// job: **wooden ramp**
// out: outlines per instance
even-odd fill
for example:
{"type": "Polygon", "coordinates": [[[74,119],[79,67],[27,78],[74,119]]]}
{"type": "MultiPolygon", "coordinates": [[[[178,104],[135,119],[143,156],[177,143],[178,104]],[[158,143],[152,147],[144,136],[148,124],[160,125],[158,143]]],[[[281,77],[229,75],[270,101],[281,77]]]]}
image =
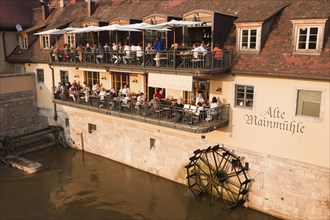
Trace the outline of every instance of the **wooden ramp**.
{"type": "Polygon", "coordinates": [[[30,174],[38,171],[41,170],[42,166],[40,163],[29,160],[15,155],[9,155],[5,157],[7,161],[11,166],[24,171],[30,174]]]}

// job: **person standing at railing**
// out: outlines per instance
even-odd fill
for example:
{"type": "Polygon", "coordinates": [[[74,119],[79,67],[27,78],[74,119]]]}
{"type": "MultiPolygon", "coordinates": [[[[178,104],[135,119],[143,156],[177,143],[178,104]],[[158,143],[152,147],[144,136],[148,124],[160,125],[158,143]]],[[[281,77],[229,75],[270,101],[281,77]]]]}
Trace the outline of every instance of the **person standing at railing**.
{"type": "Polygon", "coordinates": [[[122,58],[125,65],[129,62],[130,58],[131,48],[127,42],[125,42],[123,52],[125,53],[123,57],[122,58]]]}
{"type": "Polygon", "coordinates": [[[146,56],[145,64],[146,66],[151,65],[153,65],[153,49],[150,42],[148,43],[147,44],[147,45],[145,49],[145,54],[146,52],[145,56],[146,56]]]}
{"type": "Polygon", "coordinates": [[[220,47],[218,43],[216,43],[214,49],[213,47],[213,51],[214,63],[216,68],[220,68],[222,63],[223,51],[220,47]]]}
{"type": "Polygon", "coordinates": [[[157,35],[156,40],[154,42],[153,47],[156,52],[156,56],[155,58],[156,62],[156,66],[160,66],[160,62],[161,52],[165,51],[164,50],[164,45],[160,38],[160,35],[157,35]]]}
{"type": "Polygon", "coordinates": [[[136,59],[138,63],[136,64],[141,64],[142,60],[143,52],[143,50],[141,46],[141,43],[138,43],[136,47],[136,59]]]}
{"type": "Polygon", "coordinates": [[[86,56],[85,61],[85,62],[90,63],[91,62],[91,58],[92,48],[91,48],[89,43],[86,43],[85,52],[86,55],[84,56],[86,56]]]}
{"type": "Polygon", "coordinates": [[[81,44],[78,44],[77,49],[76,47],[76,51],[79,63],[80,61],[81,63],[83,59],[82,52],[83,49],[81,44]]]}

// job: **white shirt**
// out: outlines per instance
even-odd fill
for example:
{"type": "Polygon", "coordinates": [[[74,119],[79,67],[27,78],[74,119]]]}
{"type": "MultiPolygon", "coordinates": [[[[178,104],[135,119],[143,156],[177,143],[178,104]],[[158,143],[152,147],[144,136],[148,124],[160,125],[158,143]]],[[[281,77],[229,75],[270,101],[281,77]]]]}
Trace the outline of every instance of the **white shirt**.
{"type": "Polygon", "coordinates": [[[121,91],[121,92],[122,95],[126,95],[127,92],[129,92],[129,88],[123,88],[121,91]]]}
{"type": "Polygon", "coordinates": [[[219,107],[219,105],[216,101],[216,103],[211,102],[210,107],[211,108],[215,108],[219,107]]]}
{"type": "Polygon", "coordinates": [[[101,91],[99,94],[100,100],[104,100],[104,98],[106,95],[106,91],[101,91]]]}
{"type": "Polygon", "coordinates": [[[203,97],[199,98],[201,97],[197,97],[196,100],[196,104],[200,102],[201,103],[205,102],[204,101],[203,97]]]}

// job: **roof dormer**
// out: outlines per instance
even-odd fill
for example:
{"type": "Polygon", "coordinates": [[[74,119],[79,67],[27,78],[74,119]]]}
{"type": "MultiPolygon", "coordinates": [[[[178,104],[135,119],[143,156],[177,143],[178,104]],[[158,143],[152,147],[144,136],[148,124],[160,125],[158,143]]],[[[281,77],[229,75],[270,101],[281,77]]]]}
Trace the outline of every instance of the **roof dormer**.
{"type": "Polygon", "coordinates": [[[236,32],[237,34],[236,39],[237,45],[236,45],[238,53],[244,53],[259,54],[261,50],[262,40],[262,26],[263,22],[237,22],[236,25],[236,32]]]}
{"type": "Polygon", "coordinates": [[[303,19],[299,20],[291,20],[292,24],[293,24],[292,43],[293,54],[306,55],[318,55],[322,52],[325,33],[325,25],[328,19],[303,19]]]}

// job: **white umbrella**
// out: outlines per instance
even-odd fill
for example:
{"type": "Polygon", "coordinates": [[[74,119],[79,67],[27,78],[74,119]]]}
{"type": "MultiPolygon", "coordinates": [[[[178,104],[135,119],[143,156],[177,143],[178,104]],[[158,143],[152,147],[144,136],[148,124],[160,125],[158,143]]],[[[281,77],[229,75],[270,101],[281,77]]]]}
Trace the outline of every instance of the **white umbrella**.
{"type": "Polygon", "coordinates": [[[81,28],[75,27],[68,27],[62,30],[65,31],[67,32],[79,30],[81,28]]]}
{"type": "Polygon", "coordinates": [[[116,24],[114,24],[112,25],[105,26],[99,27],[94,29],[94,31],[129,31],[140,32],[140,30],[130,27],[120,25],[116,24]]]}
{"type": "Polygon", "coordinates": [[[180,27],[196,25],[198,25],[202,24],[202,22],[188,21],[178,20],[174,20],[174,19],[168,22],[161,23],[159,24],[153,25],[154,28],[158,28],[162,29],[171,28],[173,30],[174,34],[174,44],[175,42],[175,28],[180,27]]]}
{"type": "Polygon", "coordinates": [[[123,27],[134,28],[134,29],[143,30],[147,30],[164,31],[171,31],[170,29],[164,28],[155,27],[155,25],[153,25],[142,22],[143,23],[138,23],[126,25],[121,26],[123,27]]]}
{"type": "Polygon", "coordinates": [[[33,35],[51,35],[62,34],[66,33],[66,31],[59,29],[51,29],[49,30],[48,30],[36,33],[33,35]]]}
{"type": "Polygon", "coordinates": [[[76,33],[74,34],[78,33],[82,33],[91,32],[95,31],[96,28],[100,28],[96,26],[89,26],[87,27],[82,28],[78,28],[75,30],[67,32],[70,33],[76,33]]]}

